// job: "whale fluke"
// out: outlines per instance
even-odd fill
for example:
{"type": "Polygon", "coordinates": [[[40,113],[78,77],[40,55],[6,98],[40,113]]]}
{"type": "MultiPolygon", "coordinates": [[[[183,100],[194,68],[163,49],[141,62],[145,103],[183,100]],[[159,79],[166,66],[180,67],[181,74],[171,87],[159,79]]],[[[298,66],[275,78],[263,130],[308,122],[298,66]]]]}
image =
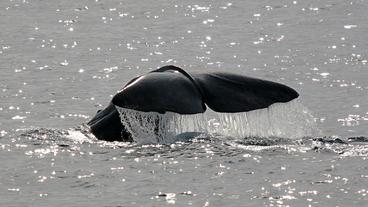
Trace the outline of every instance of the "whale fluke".
{"type": "Polygon", "coordinates": [[[184,74],[174,69],[177,67],[167,67],[167,70],[159,69],[142,76],[140,76],[131,81],[117,94],[112,98],[112,103],[120,107],[146,112],[153,112],[164,113],[169,111],[181,114],[190,114],[203,113],[206,109],[200,93],[191,79],[190,79],[184,74]]]}
{"type": "Polygon", "coordinates": [[[210,73],[206,74],[197,74],[191,75],[198,84],[202,92],[204,103],[213,110],[219,112],[245,112],[258,109],[266,108],[274,103],[281,102],[288,102],[298,97],[299,95],[295,90],[287,86],[278,83],[239,75],[227,73],[210,73]]]}
{"type": "Polygon", "coordinates": [[[245,112],[262,108],[266,108],[274,103],[291,101],[299,96],[295,90],[282,84],[264,80],[228,73],[217,73],[189,74],[183,70],[174,66],[166,66],[159,69],[138,77],[129,82],[125,87],[112,98],[112,104],[125,108],[148,112],[156,112],[163,113],[169,111],[181,114],[190,114],[203,113],[206,109],[205,104],[213,110],[217,112],[245,112]]]}
{"type": "Polygon", "coordinates": [[[173,112],[180,114],[194,114],[206,112],[206,105],[213,110],[217,112],[226,112],[230,113],[241,112],[245,112],[258,109],[266,108],[274,103],[281,102],[288,102],[300,96],[294,89],[279,83],[245,76],[222,72],[206,73],[188,73],[182,69],[175,66],[165,66],[158,69],[137,77],[128,82],[113,98],[109,106],[96,114],[96,115],[91,121],[87,123],[90,127],[93,134],[99,139],[111,141],[132,141],[124,126],[121,124],[119,114],[115,106],[145,112],[156,112],[160,113],[173,112]]]}

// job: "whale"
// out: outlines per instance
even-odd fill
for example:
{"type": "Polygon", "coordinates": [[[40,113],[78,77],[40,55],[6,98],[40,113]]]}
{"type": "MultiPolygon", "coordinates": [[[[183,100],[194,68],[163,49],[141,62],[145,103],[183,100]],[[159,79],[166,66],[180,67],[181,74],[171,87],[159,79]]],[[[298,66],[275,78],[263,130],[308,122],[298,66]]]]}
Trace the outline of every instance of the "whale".
{"type": "Polygon", "coordinates": [[[116,93],[106,108],[99,110],[96,114],[87,124],[91,133],[99,140],[112,141],[125,141],[130,142],[134,141],[131,135],[121,121],[117,107],[143,112],[156,112],[162,114],[169,112],[181,114],[193,114],[204,113],[208,107],[216,112],[225,113],[231,113],[246,112],[266,108],[275,103],[285,103],[297,98],[299,95],[297,91],[290,87],[280,83],[226,72],[218,72],[196,73],[188,72],[176,66],[168,65],[136,77],[131,80],[116,93]]]}

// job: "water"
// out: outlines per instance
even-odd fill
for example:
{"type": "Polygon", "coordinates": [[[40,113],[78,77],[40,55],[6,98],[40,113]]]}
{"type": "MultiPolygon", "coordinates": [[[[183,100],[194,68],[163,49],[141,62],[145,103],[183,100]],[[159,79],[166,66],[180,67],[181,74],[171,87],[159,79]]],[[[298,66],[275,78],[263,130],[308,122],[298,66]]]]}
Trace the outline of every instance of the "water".
{"type": "MultiPolygon", "coordinates": [[[[6,0],[0,2],[0,157],[0,206],[158,206],[246,206],[364,206],[368,205],[367,188],[367,167],[368,91],[367,48],[367,2],[362,0],[350,1],[230,1],[226,2],[202,1],[136,1],[74,1],[6,0]],[[298,99],[312,114],[320,131],[318,136],[306,137],[278,136],[243,138],[234,135],[235,130],[228,130],[228,134],[209,133],[201,134],[184,134],[176,142],[146,145],[135,143],[109,143],[96,140],[80,125],[86,122],[100,109],[108,103],[114,93],[132,78],[166,64],[173,64],[192,72],[225,71],[281,82],[294,88],[302,95],[298,99]]],[[[282,128],[285,132],[295,130],[294,126],[282,128]]],[[[303,118],[296,126],[302,126],[308,118],[303,118]]],[[[297,131],[308,135],[308,128],[297,131]]],[[[268,128],[255,131],[265,134],[268,128]]]]}
{"type": "Polygon", "coordinates": [[[156,112],[142,112],[134,110],[117,107],[121,118],[121,122],[126,129],[138,144],[172,143],[184,137],[194,138],[203,132],[207,136],[213,134],[224,135],[239,139],[253,137],[265,138],[272,137],[280,137],[294,139],[317,136],[320,132],[315,123],[314,117],[310,113],[302,104],[295,100],[287,103],[276,103],[265,109],[238,113],[217,113],[208,108],[205,113],[189,115],[182,115],[170,112],[164,114],[160,114],[156,112]]]}

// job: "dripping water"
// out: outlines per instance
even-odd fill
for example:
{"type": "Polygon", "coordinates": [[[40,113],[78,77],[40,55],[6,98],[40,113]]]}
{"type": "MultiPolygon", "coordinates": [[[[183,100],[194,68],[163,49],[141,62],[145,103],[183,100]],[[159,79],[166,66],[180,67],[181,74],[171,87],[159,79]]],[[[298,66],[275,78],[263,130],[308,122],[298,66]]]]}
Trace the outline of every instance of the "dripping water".
{"type": "Polygon", "coordinates": [[[317,127],[314,119],[309,110],[298,101],[296,100],[286,103],[276,103],[267,108],[248,112],[234,113],[220,113],[212,111],[208,108],[205,113],[190,115],[185,115],[169,112],[162,114],[155,112],[144,112],[118,107],[117,108],[120,114],[121,122],[132,135],[135,142],[142,143],[170,143],[174,141],[176,137],[183,133],[192,132],[197,132],[211,134],[220,134],[225,136],[229,136],[237,138],[254,137],[260,137],[265,138],[274,137],[295,139],[305,137],[310,137],[318,135],[319,131],[317,127]]]}

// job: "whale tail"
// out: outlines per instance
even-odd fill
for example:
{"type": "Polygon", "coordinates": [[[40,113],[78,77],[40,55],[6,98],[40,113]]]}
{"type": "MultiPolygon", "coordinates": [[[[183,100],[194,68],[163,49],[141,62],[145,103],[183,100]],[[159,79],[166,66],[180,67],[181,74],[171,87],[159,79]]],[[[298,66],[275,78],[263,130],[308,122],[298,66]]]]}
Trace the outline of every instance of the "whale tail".
{"type": "Polygon", "coordinates": [[[228,112],[232,113],[237,112],[245,112],[268,107],[274,103],[281,102],[288,102],[298,97],[299,95],[294,89],[282,84],[273,82],[229,73],[210,73],[208,74],[196,74],[192,75],[199,86],[202,92],[203,99],[207,106],[213,110],[219,112],[228,112]]]}
{"type": "Polygon", "coordinates": [[[183,70],[174,66],[167,66],[149,73],[135,78],[126,85],[113,97],[112,102],[113,104],[123,108],[132,109],[139,111],[164,113],[168,111],[175,112],[181,114],[191,114],[202,113],[207,109],[203,101],[201,93],[190,75],[183,70]]]}
{"type": "Polygon", "coordinates": [[[99,140],[112,141],[133,141],[131,135],[127,131],[123,125],[122,125],[120,120],[119,113],[114,105],[110,103],[105,109],[101,110],[99,110],[96,114],[87,124],[90,128],[90,130],[99,140]]]}
{"type": "Polygon", "coordinates": [[[169,111],[181,114],[192,114],[203,113],[206,109],[206,105],[216,112],[245,112],[258,109],[266,108],[274,103],[291,101],[299,96],[295,90],[287,86],[274,82],[228,73],[190,74],[179,68],[174,66],[164,66],[145,75],[136,77],[126,84],[113,98],[108,107],[103,110],[99,111],[91,121],[87,123],[90,127],[93,134],[100,140],[115,141],[133,141],[131,135],[122,124],[116,106],[139,111],[164,113],[169,111]]]}
{"type": "Polygon", "coordinates": [[[164,66],[145,75],[137,77],[131,81],[119,92],[112,99],[112,104],[125,108],[147,112],[152,111],[162,113],[169,111],[181,114],[188,114],[203,113],[206,109],[206,105],[216,112],[245,112],[258,109],[266,108],[274,103],[281,102],[288,102],[300,96],[294,89],[279,83],[228,73],[189,74],[180,68],[173,66],[164,66]]]}

